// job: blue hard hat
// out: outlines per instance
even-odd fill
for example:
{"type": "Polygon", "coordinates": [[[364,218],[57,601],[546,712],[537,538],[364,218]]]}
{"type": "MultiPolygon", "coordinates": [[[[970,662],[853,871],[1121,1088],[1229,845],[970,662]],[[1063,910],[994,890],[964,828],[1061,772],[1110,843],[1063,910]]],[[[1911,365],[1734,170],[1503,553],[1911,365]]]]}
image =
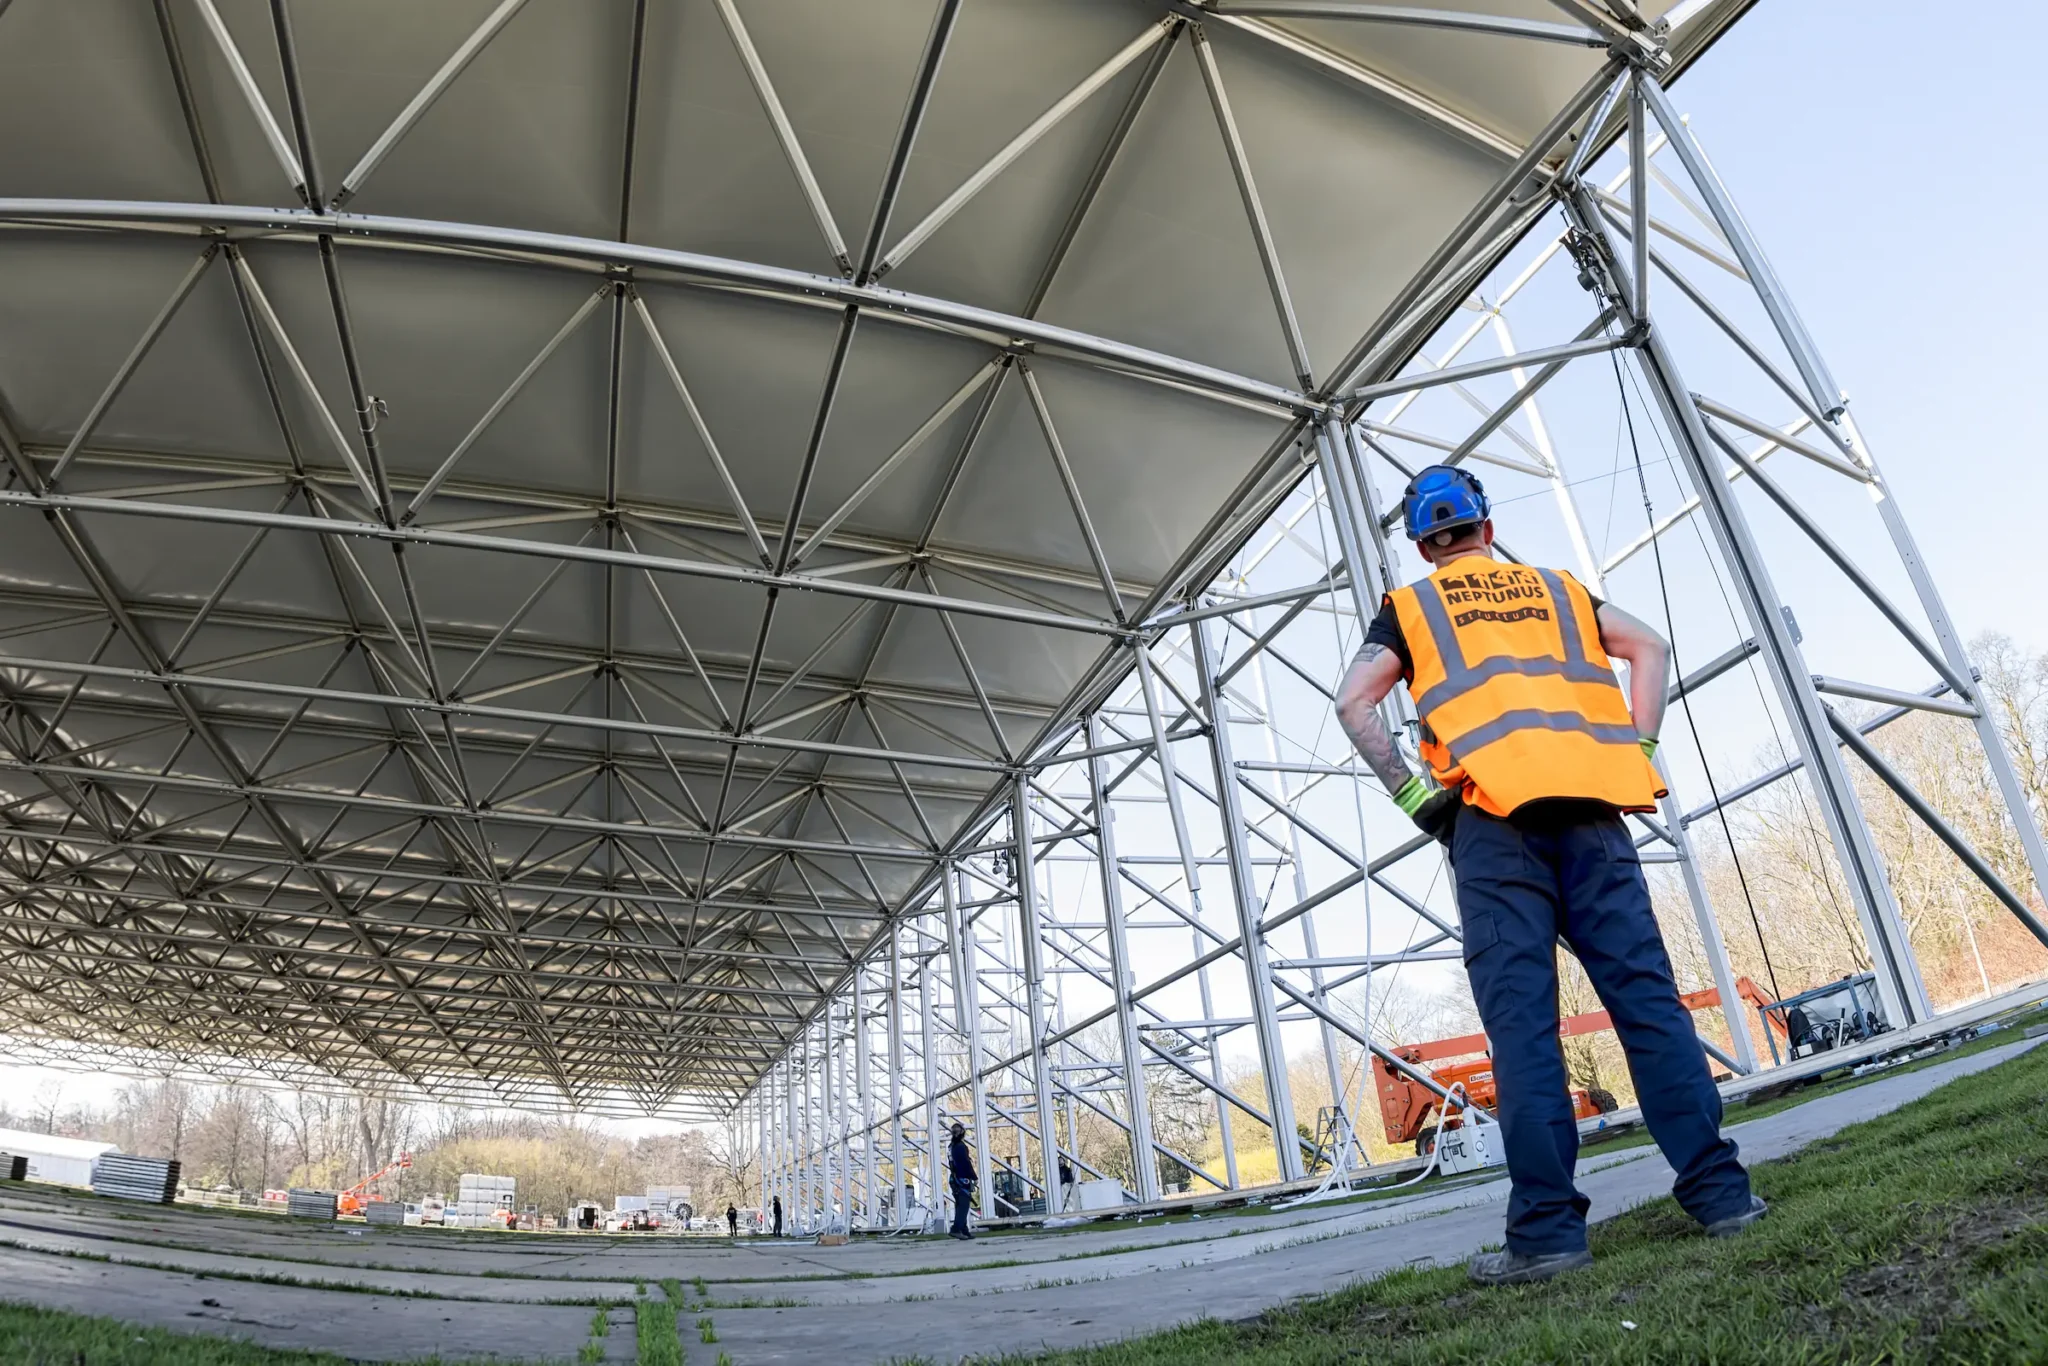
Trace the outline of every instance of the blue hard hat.
{"type": "Polygon", "coordinates": [[[1407,484],[1403,496],[1403,512],[1407,535],[1413,540],[1422,541],[1444,531],[1453,531],[1478,525],[1489,517],[1490,505],[1482,484],[1475,476],[1460,468],[1439,464],[1419,470],[1407,484]]]}

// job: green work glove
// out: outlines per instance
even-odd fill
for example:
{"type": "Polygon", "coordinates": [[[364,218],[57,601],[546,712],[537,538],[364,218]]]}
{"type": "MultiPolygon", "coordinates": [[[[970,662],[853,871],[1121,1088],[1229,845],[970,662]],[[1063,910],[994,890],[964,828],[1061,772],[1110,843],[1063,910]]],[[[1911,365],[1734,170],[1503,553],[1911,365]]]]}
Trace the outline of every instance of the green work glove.
{"type": "Polygon", "coordinates": [[[1652,737],[1639,737],[1638,744],[1646,760],[1653,760],[1659,745],[1658,739],[1652,737]]]}
{"type": "Polygon", "coordinates": [[[1393,796],[1393,800],[1423,833],[1447,845],[1462,801],[1458,795],[1445,789],[1429,787],[1419,776],[1411,776],[1393,796]]]}

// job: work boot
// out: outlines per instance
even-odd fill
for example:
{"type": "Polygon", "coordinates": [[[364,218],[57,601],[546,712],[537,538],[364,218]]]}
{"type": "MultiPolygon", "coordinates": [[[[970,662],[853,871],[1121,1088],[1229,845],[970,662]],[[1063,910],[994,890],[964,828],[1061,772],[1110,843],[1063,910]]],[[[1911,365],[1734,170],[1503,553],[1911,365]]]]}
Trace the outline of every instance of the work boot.
{"type": "Polygon", "coordinates": [[[1581,1249],[1576,1251],[1547,1254],[1521,1254],[1509,1251],[1480,1254],[1468,1262],[1468,1276],[1473,1282],[1488,1286],[1520,1284],[1547,1280],[1560,1274],[1590,1266],[1593,1260],[1589,1250],[1581,1249]]]}
{"type": "Polygon", "coordinates": [[[1748,1208],[1741,1213],[1706,1224],[1705,1230],[1709,1237],[1723,1238],[1738,1235],[1765,1215],[1768,1211],[1768,1205],[1762,1198],[1752,1194],[1748,1208]]]}

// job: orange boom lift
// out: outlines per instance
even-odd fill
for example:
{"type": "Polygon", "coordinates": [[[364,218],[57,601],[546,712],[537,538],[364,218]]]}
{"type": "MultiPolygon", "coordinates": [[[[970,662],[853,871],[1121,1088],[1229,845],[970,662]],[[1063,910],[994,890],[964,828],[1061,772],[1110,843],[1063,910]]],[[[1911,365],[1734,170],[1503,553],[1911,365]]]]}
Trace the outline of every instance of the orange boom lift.
{"type": "MultiPolygon", "coordinates": [[[[1461,1121],[1459,1114],[1441,1115],[1442,1097],[1398,1071],[1386,1060],[1375,1058],[1373,1063],[1387,1142],[1396,1144],[1414,1142],[1418,1155],[1428,1155],[1440,1128],[1457,1128],[1461,1121]]],[[[1467,1059],[1431,1069],[1430,1076],[1447,1091],[1460,1084],[1473,1106],[1492,1111],[1499,1100],[1487,1038],[1484,1032],[1391,1049],[1394,1055],[1414,1066],[1446,1059],[1467,1059]]],[[[1592,1118],[1619,1108],[1614,1096],[1604,1090],[1572,1089],[1571,1094],[1576,1119],[1592,1118]]],[[[1600,1010],[1561,1019],[1558,1031],[1560,1039],[1601,1032],[1614,1027],[1608,1011],[1600,1010]]],[[[1682,995],[1679,1000],[1689,1012],[1720,1006],[1722,1000],[1717,988],[1682,995]]],[[[1763,1008],[1772,1003],[1747,976],[1737,980],[1737,993],[1754,1007],[1763,1008]]],[[[1771,1027],[1782,1033],[1784,1026],[1766,1010],[1771,1027]]]]}
{"type": "Polygon", "coordinates": [[[394,1161],[340,1193],[337,1198],[337,1212],[341,1215],[361,1215],[366,1205],[374,1201],[382,1201],[383,1197],[369,1195],[368,1190],[374,1183],[387,1176],[411,1167],[412,1159],[410,1153],[401,1153],[394,1161]]]}

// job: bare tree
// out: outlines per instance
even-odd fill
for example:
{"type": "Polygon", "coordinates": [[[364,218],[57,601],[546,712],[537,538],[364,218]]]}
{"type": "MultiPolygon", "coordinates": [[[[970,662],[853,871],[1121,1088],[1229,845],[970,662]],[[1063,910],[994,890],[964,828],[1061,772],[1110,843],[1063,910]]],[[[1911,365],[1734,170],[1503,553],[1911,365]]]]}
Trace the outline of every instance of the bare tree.
{"type": "Polygon", "coordinates": [[[759,1150],[751,1142],[744,1126],[734,1117],[708,1135],[707,1150],[716,1174],[716,1185],[706,1193],[713,1202],[723,1200],[742,1205],[755,1205],[754,1179],[759,1150]]]}

